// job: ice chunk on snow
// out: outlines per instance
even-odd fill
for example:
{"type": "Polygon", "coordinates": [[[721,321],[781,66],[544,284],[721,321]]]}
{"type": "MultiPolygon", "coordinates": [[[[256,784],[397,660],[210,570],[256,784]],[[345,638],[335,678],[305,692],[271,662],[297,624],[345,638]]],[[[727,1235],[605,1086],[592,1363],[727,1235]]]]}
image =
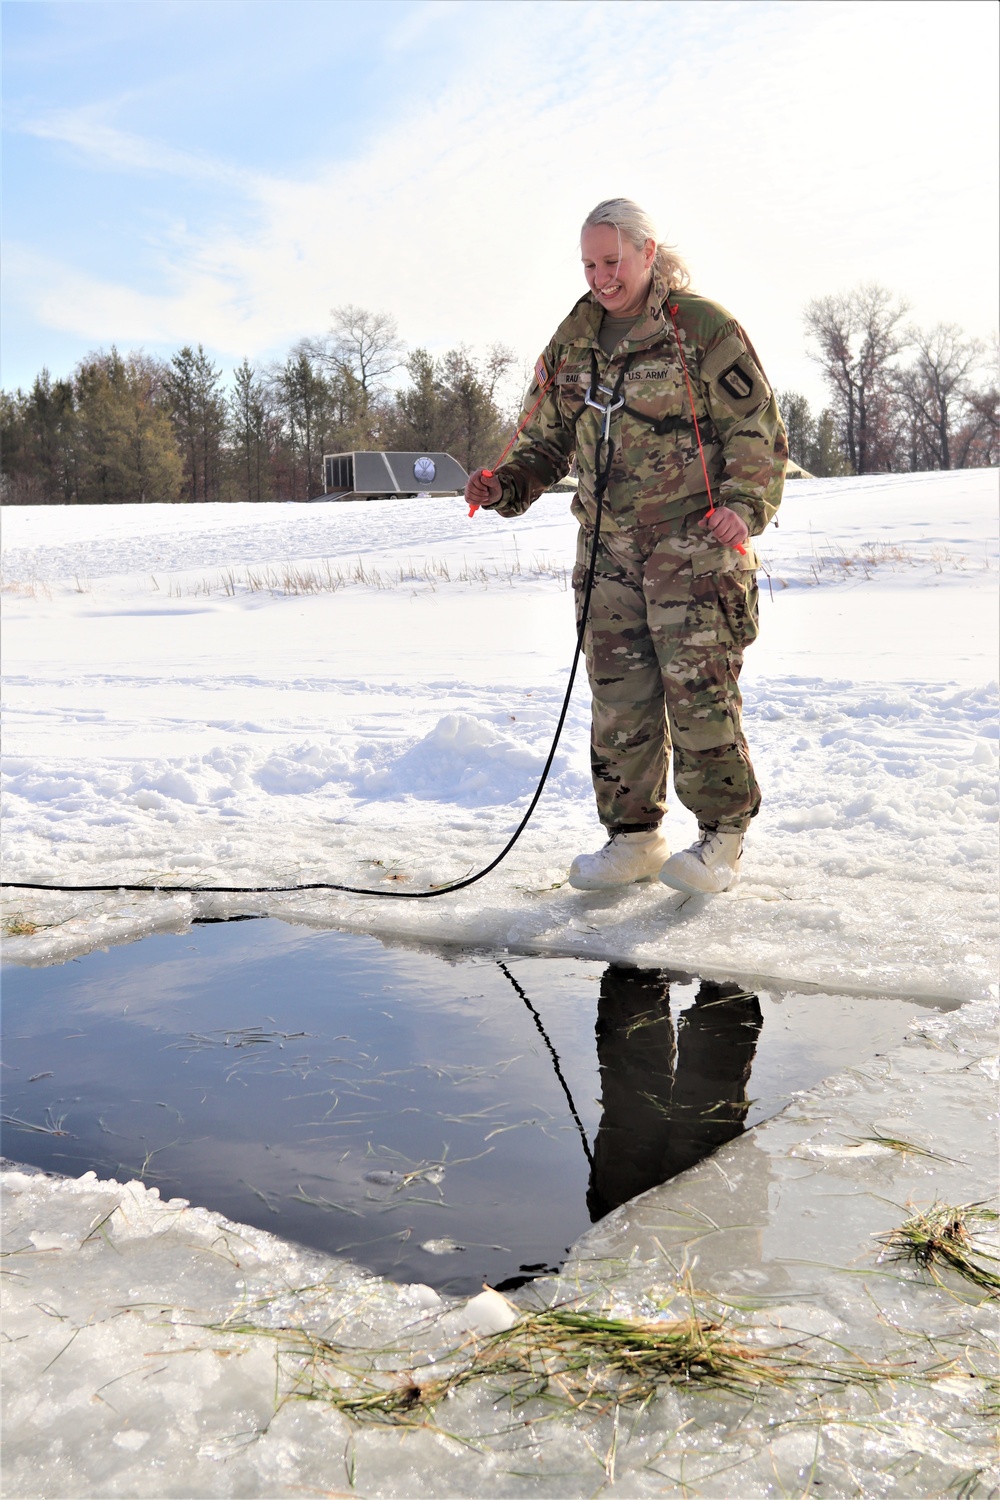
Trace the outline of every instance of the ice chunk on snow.
{"type": "Polygon", "coordinates": [[[441,1297],[433,1288],[423,1283],[410,1283],[404,1289],[404,1294],[407,1301],[420,1308],[439,1308],[442,1304],[441,1297]]]}
{"type": "Polygon", "coordinates": [[[138,1452],[149,1440],[151,1433],[137,1429],[132,1429],[116,1433],[111,1440],[117,1446],[131,1452],[138,1452]]]}
{"type": "Polygon", "coordinates": [[[75,1236],[66,1234],[41,1230],[32,1230],[29,1234],[29,1240],[36,1249],[45,1251],[54,1250],[65,1250],[76,1247],[78,1242],[75,1236]]]}
{"type": "Polygon", "coordinates": [[[512,1327],[518,1320],[519,1312],[500,1292],[488,1288],[468,1301],[460,1316],[461,1325],[469,1331],[487,1335],[504,1331],[512,1327]]]}

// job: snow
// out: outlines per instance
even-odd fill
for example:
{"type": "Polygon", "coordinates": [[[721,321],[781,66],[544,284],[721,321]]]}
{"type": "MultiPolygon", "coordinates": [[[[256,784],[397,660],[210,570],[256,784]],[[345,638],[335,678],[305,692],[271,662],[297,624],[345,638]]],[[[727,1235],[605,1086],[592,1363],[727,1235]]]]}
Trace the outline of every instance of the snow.
{"type": "MultiPolygon", "coordinates": [[[[500,850],[531,795],[551,738],[574,642],[568,578],[576,535],[565,495],[548,495],[514,524],[447,500],[352,504],[13,508],[4,517],[6,875],[8,879],[258,885],[331,881],[405,892],[465,876],[500,850]],[[323,581],[333,590],[301,593],[246,588],[247,576],[323,581]]],[[[89,897],[8,892],[8,908],[41,931],[9,940],[9,956],[40,963],[187,921],[196,913],[248,910],[384,934],[622,959],[765,983],[964,998],[982,994],[994,941],[997,795],[996,476],[991,470],[789,483],[778,529],[763,538],[762,631],[744,666],[747,731],[765,798],[736,891],[712,901],[685,900],[654,883],[614,897],[574,892],[562,883],[572,855],[601,843],[589,785],[586,685],[581,675],[548,786],[529,829],[506,863],[474,889],[420,903],[316,893],[247,898],[175,895],[89,897]]],[[[674,848],[694,836],[691,817],[672,802],[665,828],[674,848]]]]}
{"type": "MultiPolygon", "coordinates": [[[[323,1401],[284,1401],[300,1367],[278,1347],[298,1327],[371,1351],[395,1340],[413,1350],[414,1371],[509,1308],[443,1302],[426,1285],[399,1286],[135,1184],[3,1173],[9,1280],[5,1493],[19,1495],[551,1494],[764,1495],[806,1492],[917,1498],[991,1483],[984,1382],[997,1317],[966,1290],[879,1262],[875,1238],[917,1205],[981,1200],[994,1175],[996,1001],[990,999],[997,907],[996,474],[964,473],[795,482],[763,549],[762,640],[749,651],[744,678],[748,733],[765,795],[739,887],[714,901],[683,900],[653,884],[616,895],[575,893],[563,884],[569,858],[600,840],[589,797],[586,686],[578,689],[550,783],[528,832],[503,867],[471,890],[416,903],[313,892],[255,897],[7,892],[8,959],[42,965],[158,930],[183,930],[194,915],[255,910],[298,921],[407,938],[617,959],[792,987],[965,1000],[956,1012],[918,1020],[901,1047],[832,1078],[689,1172],[611,1214],[579,1241],[562,1273],[514,1296],[657,1317],[689,1295],[718,1300],[764,1350],[791,1336],[811,1358],[893,1360],[905,1374],[874,1389],[803,1382],[749,1403],[674,1387],[628,1419],[530,1409],[511,1418],[493,1388],[466,1387],[434,1429],[353,1428],[323,1401]],[[895,1152],[872,1138],[890,1133],[938,1155],[895,1152]]],[[[566,581],[575,539],[565,496],[549,496],[513,525],[451,503],[15,509],[4,516],[6,877],[25,880],[267,884],[327,879],[400,890],[461,876],[496,853],[527,802],[548,746],[573,644],[566,581]],[[247,573],[324,577],[333,591],[284,594],[246,588],[247,573]]],[[[672,803],[666,827],[675,847],[689,840],[692,821],[672,803]]]]}

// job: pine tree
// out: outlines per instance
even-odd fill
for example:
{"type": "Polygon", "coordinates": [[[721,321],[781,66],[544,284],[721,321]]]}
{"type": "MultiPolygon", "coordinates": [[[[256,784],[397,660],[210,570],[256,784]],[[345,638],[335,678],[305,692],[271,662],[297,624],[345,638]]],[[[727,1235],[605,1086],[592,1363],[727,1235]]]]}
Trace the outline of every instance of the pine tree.
{"type": "Polygon", "coordinates": [[[331,424],[331,401],[328,383],[317,366],[316,358],[308,344],[300,343],[283,366],[276,371],[273,380],[274,395],[282,414],[290,491],[289,498],[313,499],[322,489],[321,466],[326,437],[331,424]]]}
{"type": "Polygon", "coordinates": [[[438,365],[426,349],[418,348],[407,359],[407,369],[411,383],[409,387],[397,393],[394,404],[386,420],[386,437],[390,445],[403,451],[448,451],[451,440],[451,416],[438,365]]]}
{"type": "Polygon", "coordinates": [[[43,368],[27,394],[20,390],[12,394],[0,393],[0,448],[2,463],[4,504],[74,503],[77,498],[76,466],[77,427],[76,406],[72,383],[65,380],[52,381],[49,371],[43,368]]]}
{"type": "Polygon", "coordinates": [[[165,397],[163,365],[143,354],[134,352],[124,359],[113,346],[110,354],[91,355],[78,366],[74,381],[79,425],[78,498],[83,503],[169,503],[180,498],[183,473],[165,397]]]}
{"type": "Polygon", "coordinates": [[[172,408],[173,419],[184,462],[184,499],[192,501],[218,501],[221,497],[222,454],[221,446],[226,414],[224,398],[218,388],[222,372],[211,363],[200,343],[195,351],[186,345],[173,357],[166,384],[172,408]]]}
{"type": "Polygon", "coordinates": [[[802,393],[794,391],[778,392],[778,404],[787,430],[790,458],[813,477],[832,477],[850,473],[850,464],[841,446],[836,419],[832,411],[826,408],[817,419],[813,417],[809,401],[802,393]]]}
{"type": "Polygon", "coordinates": [[[815,422],[813,443],[809,451],[809,462],[805,466],[811,474],[818,478],[847,476],[853,471],[841,440],[835,415],[829,408],[825,408],[815,422]]]}
{"type": "Polygon", "coordinates": [[[228,434],[234,446],[234,476],[236,492],[241,500],[259,502],[270,497],[269,451],[267,425],[267,399],[264,385],[246,358],[234,371],[233,393],[228,402],[228,434]]]}
{"type": "Polygon", "coordinates": [[[816,426],[808,399],[798,391],[782,391],[777,394],[778,405],[786,428],[790,460],[810,472],[814,472],[809,462],[815,442],[816,426]]]}
{"type": "Polygon", "coordinates": [[[490,462],[502,446],[509,419],[499,406],[498,387],[515,362],[513,352],[503,345],[495,343],[483,358],[478,358],[464,345],[448,352],[441,361],[441,380],[443,400],[448,410],[448,429],[451,435],[449,450],[469,471],[490,462]]]}

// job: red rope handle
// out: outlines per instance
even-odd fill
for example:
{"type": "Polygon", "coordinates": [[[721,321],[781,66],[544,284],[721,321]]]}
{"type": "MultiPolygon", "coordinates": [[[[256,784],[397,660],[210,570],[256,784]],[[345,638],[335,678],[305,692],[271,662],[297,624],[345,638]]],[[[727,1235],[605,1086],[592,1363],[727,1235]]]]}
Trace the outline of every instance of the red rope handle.
{"type": "MultiPolygon", "coordinates": [[[[709,503],[706,515],[710,517],[716,509],[712,494],[695,405],[693,393],[676,318],[678,305],[670,305],[668,298],[667,307],[672,323],[688,394],[690,406],[706,488],[709,503]]],[[[746,556],[746,550],[742,545],[737,543],[734,548],[742,555],[746,556]]]]}

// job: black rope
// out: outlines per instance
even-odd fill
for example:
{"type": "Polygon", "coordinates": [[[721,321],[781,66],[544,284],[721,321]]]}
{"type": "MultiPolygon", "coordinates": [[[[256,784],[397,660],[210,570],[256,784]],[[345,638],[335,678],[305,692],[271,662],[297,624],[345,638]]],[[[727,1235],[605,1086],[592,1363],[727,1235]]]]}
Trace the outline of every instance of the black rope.
{"type": "MultiPolygon", "coordinates": [[[[73,885],[0,880],[0,888],[88,893],[117,892],[216,894],[275,894],[327,890],[355,895],[383,897],[389,899],[428,899],[460,891],[476,883],[497,868],[518,842],[533,814],[548,778],[568,712],[586,628],[597,559],[604,499],[614,454],[614,443],[601,431],[595,455],[595,523],[575,646],[567,686],[550,749],[533,797],[519,824],[499,854],[479,871],[462,879],[424,891],[406,891],[356,887],[335,882],[314,882],[295,885],[211,886],[116,883],[73,885]]],[[[624,370],[616,385],[616,395],[624,376],[624,370]]]]}
{"type": "Polygon", "coordinates": [[[530,1012],[537,1028],[551,1056],[555,1073],[566,1097],[571,1114],[579,1132],[588,1163],[593,1169],[594,1159],[586,1132],[578,1112],[571,1092],[562,1072],[559,1058],[546,1032],[538,1012],[520,985],[503,962],[498,960],[498,966],[505,975],[530,1012]]]}

